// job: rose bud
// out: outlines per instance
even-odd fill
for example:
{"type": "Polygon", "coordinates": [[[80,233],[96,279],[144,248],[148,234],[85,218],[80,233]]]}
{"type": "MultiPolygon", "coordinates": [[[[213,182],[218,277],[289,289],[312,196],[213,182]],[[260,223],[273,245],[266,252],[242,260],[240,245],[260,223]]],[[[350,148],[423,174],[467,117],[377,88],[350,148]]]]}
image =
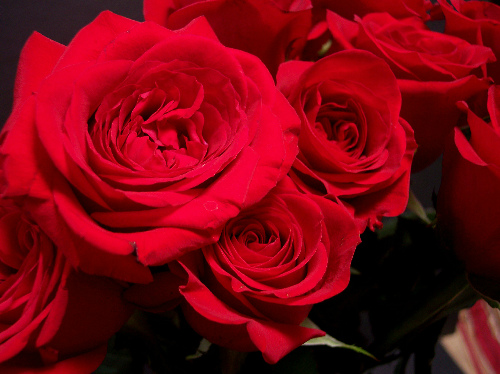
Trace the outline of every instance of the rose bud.
{"type": "Polygon", "coordinates": [[[445,240],[463,261],[467,270],[477,275],[500,281],[500,243],[499,239],[500,227],[500,155],[500,86],[492,86],[488,92],[488,101],[489,121],[482,120],[462,102],[460,106],[467,114],[467,119],[470,130],[470,140],[457,127],[447,146],[443,158],[442,183],[439,190],[437,206],[438,223],[445,240]]]}

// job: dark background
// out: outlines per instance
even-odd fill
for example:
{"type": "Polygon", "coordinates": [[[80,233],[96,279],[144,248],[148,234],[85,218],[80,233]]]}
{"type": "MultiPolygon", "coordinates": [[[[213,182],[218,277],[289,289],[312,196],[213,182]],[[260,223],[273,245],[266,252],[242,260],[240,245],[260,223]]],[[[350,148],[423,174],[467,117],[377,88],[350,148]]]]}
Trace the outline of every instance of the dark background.
{"type": "MultiPolygon", "coordinates": [[[[142,0],[37,0],[0,0],[0,126],[3,126],[11,111],[13,90],[17,64],[22,47],[33,31],[37,31],[49,38],[66,45],[70,42],[77,31],[89,23],[102,11],[107,9],[119,14],[143,22],[142,7],[142,0]]],[[[438,191],[440,172],[440,162],[417,174],[412,176],[412,189],[426,207],[432,207],[432,195],[438,191]]],[[[438,373],[459,374],[460,372],[451,362],[442,349],[438,346],[438,354],[433,366],[433,372],[438,373]]],[[[392,372],[394,368],[390,366],[373,370],[370,372],[379,374],[392,372]]]]}
{"type": "Polygon", "coordinates": [[[109,10],[119,14],[143,22],[142,7],[142,0],[1,0],[0,5],[0,123],[3,126],[11,110],[12,100],[12,95],[17,64],[22,47],[33,31],[37,31],[49,38],[66,45],[70,42],[77,31],[89,23],[103,10],[109,10]]]}

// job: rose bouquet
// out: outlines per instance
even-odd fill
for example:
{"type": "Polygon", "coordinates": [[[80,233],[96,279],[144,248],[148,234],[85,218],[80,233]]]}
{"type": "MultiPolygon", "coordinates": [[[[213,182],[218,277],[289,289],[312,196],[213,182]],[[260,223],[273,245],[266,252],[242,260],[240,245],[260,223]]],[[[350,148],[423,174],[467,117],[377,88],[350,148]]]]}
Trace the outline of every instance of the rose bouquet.
{"type": "Polygon", "coordinates": [[[35,31],[27,40],[19,57],[12,108],[0,135],[0,373],[177,373],[198,371],[231,373],[270,372],[360,372],[395,361],[403,371],[411,356],[417,372],[429,370],[436,343],[459,310],[470,307],[481,297],[497,308],[500,297],[500,170],[500,100],[498,56],[500,35],[500,7],[484,1],[444,1],[406,0],[336,2],[332,1],[211,0],[195,1],[144,0],[144,23],[106,10],[79,30],[65,46],[35,31]],[[440,192],[419,189],[419,183],[443,165],[440,192]]]}

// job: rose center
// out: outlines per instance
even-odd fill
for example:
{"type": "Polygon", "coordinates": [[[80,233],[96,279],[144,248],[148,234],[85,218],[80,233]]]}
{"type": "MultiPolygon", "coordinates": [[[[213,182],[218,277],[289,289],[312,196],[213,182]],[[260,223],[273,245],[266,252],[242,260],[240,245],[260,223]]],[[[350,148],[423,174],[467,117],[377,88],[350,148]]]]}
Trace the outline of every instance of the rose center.
{"type": "Polygon", "coordinates": [[[349,104],[341,105],[334,103],[329,103],[321,106],[317,116],[314,128],[318,136],[330,142],[347,154],[354,156],[358,154],[358,145],[360,137],[359,119],[356,111],[352,110],[349,104]]]}
{"type": "Polygon", "coordinates": [[[204,99],[204,91],[202,85],[192,76],[165,71],[136,83],[127,82],[105,97],[94,118],[89,124],[89,132],[97,151],[104,157],[133,170],[156,170],[190,168],[202,161],[207,156],[208,146],[203,137],[204,115],[199,111],[204,99]]]}

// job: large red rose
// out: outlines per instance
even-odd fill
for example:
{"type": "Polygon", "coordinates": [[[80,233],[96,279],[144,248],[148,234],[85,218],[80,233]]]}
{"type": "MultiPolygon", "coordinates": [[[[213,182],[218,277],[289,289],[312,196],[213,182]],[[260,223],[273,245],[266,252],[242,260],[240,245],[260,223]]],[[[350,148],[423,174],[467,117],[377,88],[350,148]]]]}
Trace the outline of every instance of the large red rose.
{"type": "Polygon", "coordinates": [[[482,78],[481,67],[489,61],[496,60],[490,48],[479,45],[473,45],[459,38],[432,31],[417,17],[398,20],[386,13],[375,13],[366,15],[362,18],[356,17],[354,22],[346,20],[330,11],[327,16],[329,27],[336,44],[345,49],[354,48],[368,50],[385,60],[391,67],[398,80],[402,96],[401,116],[409,122],[415,132],[415,138],[419,147],[415,157],[413,170],[419,170],[431,164],[442,152],[445,137],[457,123],[460,113],[455,104],[457,101],[473,99],[478,93],[486,91],[489,85],[488,80],[482,78]]]}
{"type": "Polygon", "coordinates": [[[493,86],[489,89],[488,106],[490,121],[486,122],[477,116],[462,103],[460,107],[467,112],[470,135],[470,140],[457,128],[444,154],[443,161],[442,181],[438,196],[437,210],[439,227],[452,248],[465,263],[467,270],[475,274],[500,281],[500,167],[500,86],[493,86]]]}
{"type": "MultiPolygon", "coordinates": [[[[457,36],[471,43],[483,45],[491,48],[497,57],[500,53],[500,6],[488,1],[469,1],[453,0],[450,5],[447,1],[438,0],[446,19],[445,28],[445,33],[457,36]]],[[[500,58],[494,62],[490,62],[487,66],[487,72],[488,76],[492,77],[497,84],[500,83],[500,58]]]]}
{"type": "Polygon", "coordinates": [[[264,199],[228,222],[218,242],[201,250],[189,253],[170,265],[172,272],[184,280],[180,290],[184,314],[192,327],[211,342],[233,349],[244,351],[260,350],[267,362],[274,363],[309,339],[323,335],[322,331],[300,326],[314,304],[336,295],[347,286],[350,274],[350,263],[356,246],[360,240],[354,221],[341,205],[325,199],[300,193],[289,179],[285,179],[264,199]]]}
{"type": "Polygon", "coordinates": [[[107,341],[126,321],[132,310],[121,299],[123,287],[112,280],[101,277],[87,275],[75,271],[66,260],[62,253],[28,215],[6,201],[0,201],[0,237],[2,245],[0,251],[0,373],[77,373],[88,374],[97,368],[105,357],[107,341]]]}
{"type": "Polygon", "coordinates": [[[72,263],[87,272],[135,282],[147,282],[152,278],[146,265],[161,265],[189,251],[216,241],[226,221],[237,215],[242,208],[258,201],[286,174],[296,155],[299,121],[293,109],[277,89],[269,72],[255,56],[225,47],[218,41],[204,19],[199,19],[176,33],[151,22],[140,23],[106,12],[78,33],[67,48],[35,33],[23,50],[16,85],[16,100],[13,112],[3,132],[1,149],[3,178],[7,186],[4,195],[20,198],[42,227],[66,253],[72,263]]]}
{"type": "Polygon", "coordinates": [[[335,199],[339,198],[353,212],[362,232],[368,224],[372,229],[380,224],[380,217],[399,215],[406,207],[409,191],[409,178],[412,159],[416,147],[410,126],[399,118],[401,98],[396,79],[388,66],[384,61],[365,51],[346,51],[333,54],[314,63],[292,61],[282,65],[278,74],[278,86],[293,105],[302,120],[302,126],[299,141],[299,154],[290,172],[293,180],[302,190],[335,199]]]}
{"type": "Polygon", "coordinates": [[[172,29],[183,27],[197,17],[204,15],[214,30],[217,36],[224,45],[246,51],[260,57],[274,76],[280,63],[297,55],[305,43],[307,34],[311,24],[311,13],[309,9],[311,5],[309,1],[272,0],[247,0],[243,1],[225,0],[144,0],[144,15],[146,20],[150,20],[172,29]]]}

